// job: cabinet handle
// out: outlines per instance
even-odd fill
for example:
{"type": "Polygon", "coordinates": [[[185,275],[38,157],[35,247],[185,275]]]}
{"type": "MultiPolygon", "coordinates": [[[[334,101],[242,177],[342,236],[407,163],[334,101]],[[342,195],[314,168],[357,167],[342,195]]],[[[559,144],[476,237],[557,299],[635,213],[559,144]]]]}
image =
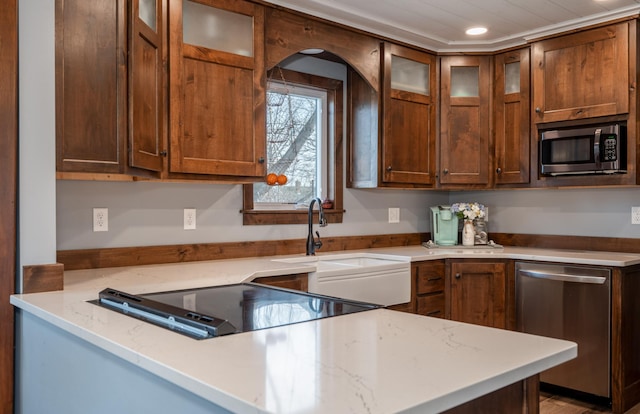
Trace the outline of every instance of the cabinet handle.
{"type": "Polygon", "coordinates": [[[496,170],[497,175],[498,174],[501,174],[502,170],[499,166],[496,170]]]}
{"type": "Polygon", "coordinates": [[[536,113],[541,113],[542,111],[540,107],[536,107],[535,110],[536,113]]]}
{"type": "Polygon", "coordinates": [[[449,173],[449,170],[445,168],[443,171],[444,176],[445,175],[449,173]]]}
{"type": "Polygon", "coordinates": [[[430,282],[440,280],[443,278],[441,277],[435,277],[433,278],[428,278],[427,281],[430,282]]]}
{"type": "Polygon", "coordinates": [[[393,171],[392,170],[392,166],[390,165],[385,169],[389,172],[393,171]]]}
{"type": "Polygon", "coordinates": [[[461,275],[460,273],[456,273],[455,276],[456,279],[460,279],[461,275]]]}

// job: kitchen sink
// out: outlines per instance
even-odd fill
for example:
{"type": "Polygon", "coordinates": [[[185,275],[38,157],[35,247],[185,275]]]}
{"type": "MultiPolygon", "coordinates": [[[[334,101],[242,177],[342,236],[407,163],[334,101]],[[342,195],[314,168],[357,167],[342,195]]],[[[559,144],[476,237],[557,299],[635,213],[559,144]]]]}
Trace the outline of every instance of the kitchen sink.
{"type": "Polygon", "coordinates": [[[309,292],[386,306],[409,302],[411,289],[411,270],[409,258],[363,253],[343,254],[310,256],[274,259],[272,261],[310,266],[316,270],[309,272],[309,281],[308,288],[309,292]]]}

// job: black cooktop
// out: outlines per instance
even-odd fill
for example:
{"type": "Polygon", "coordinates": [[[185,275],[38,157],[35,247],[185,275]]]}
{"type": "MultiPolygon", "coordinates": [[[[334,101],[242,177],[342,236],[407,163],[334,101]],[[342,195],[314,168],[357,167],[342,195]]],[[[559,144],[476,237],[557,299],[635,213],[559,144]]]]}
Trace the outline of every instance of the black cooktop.
{"type": "Polygon", "coordinates": [[[371,304],[261,285],[253,283],[237,284],[135,295],[109,288],[100,292],[99,299],[91,302],[197,339],[201,339],[274,327],[374,309],[380,306],[371,304]]]}

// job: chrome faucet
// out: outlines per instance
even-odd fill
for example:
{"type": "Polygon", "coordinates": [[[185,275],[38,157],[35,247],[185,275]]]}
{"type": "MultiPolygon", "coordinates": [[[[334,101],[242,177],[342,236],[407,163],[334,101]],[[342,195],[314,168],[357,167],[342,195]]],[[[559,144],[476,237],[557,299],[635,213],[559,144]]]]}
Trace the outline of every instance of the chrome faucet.
{"type": "Polygon", "coordinates": [[[323,227],[327,226],[327,222],[324,216],[322,205],[322,201],[318,198],[313,198],[310,203],[308,210],[308,234],[306,248],[306,255],[315,255],[315,250],[322,248],[322,243],[318,231],[316,231],[317,240],[316,241],[313,235],[313,207],[316,202],[318,203],[319,213],[319,226],[323,227]]]}

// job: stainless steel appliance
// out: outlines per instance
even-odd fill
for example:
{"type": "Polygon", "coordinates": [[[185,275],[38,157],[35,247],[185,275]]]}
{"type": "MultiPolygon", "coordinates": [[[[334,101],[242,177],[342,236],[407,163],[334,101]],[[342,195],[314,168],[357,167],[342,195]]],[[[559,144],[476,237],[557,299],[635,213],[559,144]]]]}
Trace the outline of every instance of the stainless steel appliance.
{"type": "Polygon", "coordinates": [[[201,339],[274,327],[374,309],[377,305],[312,294],[250,283],[237,284],[135,295],[109,288],[99,293],[99,299],[91,302],[194,338],[201,339]]]}
{"type": "Polygon", "coordinates": [[[604,125],[595,125],[586,127],[543,130],[540,136],[540,170],[542,174],[549,175],[580,174],[592,174],[596,173],[609,174],[626,172],[626,125],[620,123],[604,125]]]}
{"type": "Polygon", "coordinates": [[[518,330],[527,333],[573,341],[578,344],[578,358],[541,373],[539,381],[610,399],[610,357],[610,270],[603,268],[557,264],[544,264],[525,262],[516,262],[516,313],[518,330]]]}

